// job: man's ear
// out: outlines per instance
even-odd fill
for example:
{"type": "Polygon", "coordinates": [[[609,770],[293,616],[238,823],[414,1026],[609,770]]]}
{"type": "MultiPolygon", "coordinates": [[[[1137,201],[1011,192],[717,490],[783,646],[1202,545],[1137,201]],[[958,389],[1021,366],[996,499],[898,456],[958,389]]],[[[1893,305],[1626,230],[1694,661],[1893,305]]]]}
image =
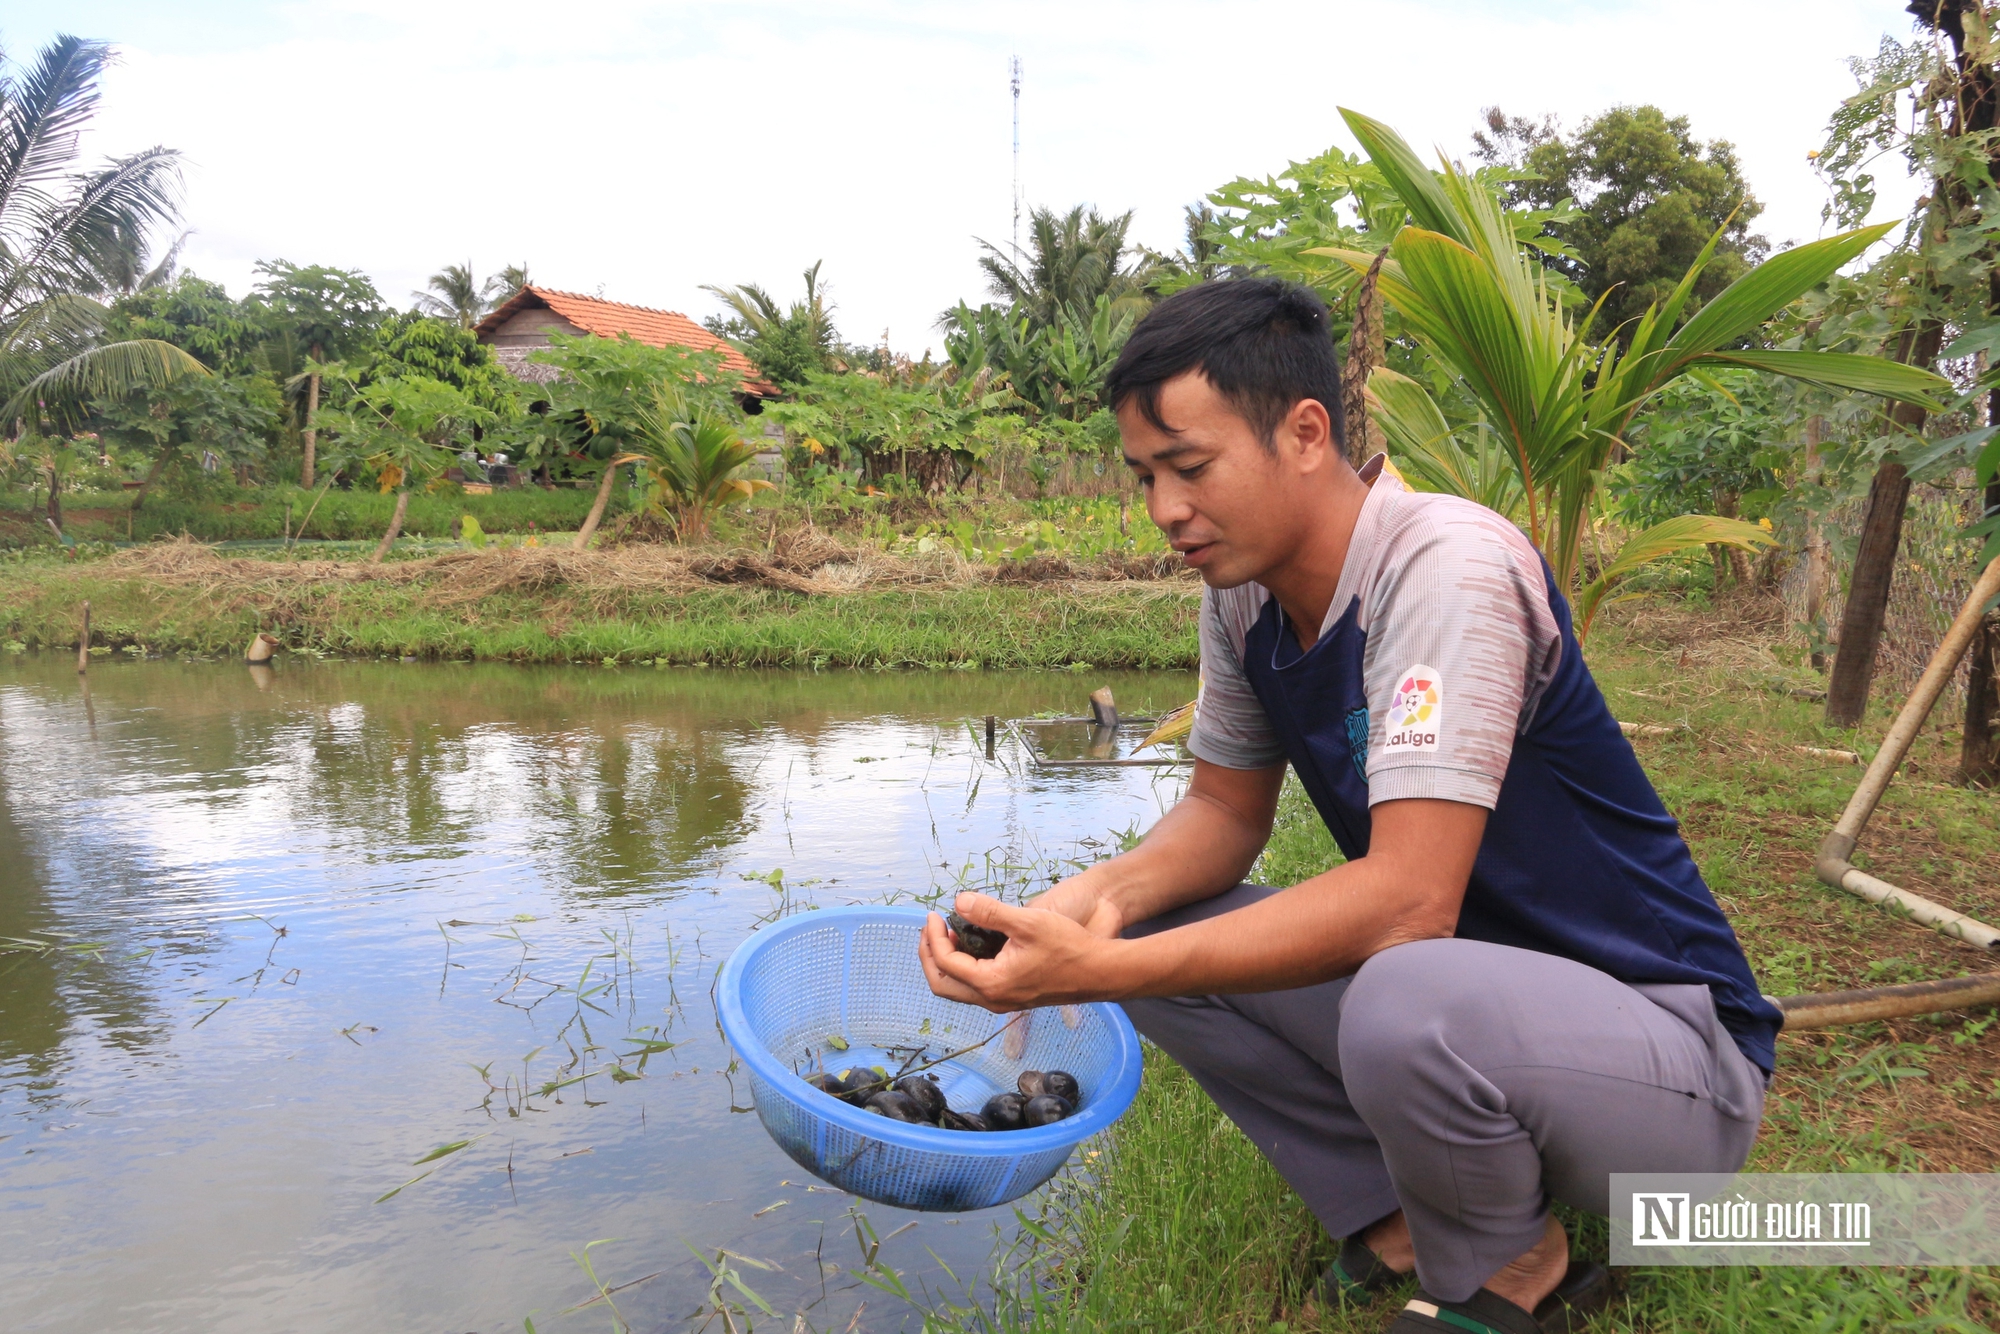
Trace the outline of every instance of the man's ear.
{"type": "Polygon", "coordinates": [[[1279,427],[1278,433],[1297,454],[1301,471],[1317,472],[1335,465],[1336,461],[1344,461],[1344,452],[1334,438],[1330,416],[1324,406],[1316,399],[1303,399],[1295,404],[1279,427]]]}

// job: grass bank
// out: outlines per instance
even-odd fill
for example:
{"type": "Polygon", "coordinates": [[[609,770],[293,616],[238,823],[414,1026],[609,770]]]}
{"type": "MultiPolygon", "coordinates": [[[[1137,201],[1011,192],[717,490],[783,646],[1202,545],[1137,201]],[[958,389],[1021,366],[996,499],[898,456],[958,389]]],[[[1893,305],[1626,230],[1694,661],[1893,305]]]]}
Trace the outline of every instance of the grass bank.
{"type": "Polygon", "coordinates": [[[170,544],[85,560],[19,556],[0,566],[0,641],[26,649],[75,645],[81,602],[91,602],[95,644],[116,651],[235,655],[259,629],[275,634],[289,650],[324,654],[534,662],[643,662],[675,665],[906,668],[1183,668],[1195,666],[1198,585],[1179,580],[1074,577],[1066,567],[1012,571],[967,566],[942,553],[924,561],[904,561],[827,544],[773,555],[708,553],[653,546],[582,552],[543,548],[458,553],[372,566],[356,562],[225,558],[193,544],[170,544]]]}
{"type": "MultiPolygon", "coordinates": [[[[369,490],[306,490],[293,486],[215,488],[197,499],[154,493],[135,514],[130,492],[81,492],[63,496],[65,531],[74,542],[140,542],[187,533],[206,541],[281,539],[285,536],[354,541],[378,539],[389,524],[396,497],[369,490]]],[[[453,487],[412,493],[403,531],[414,537],[458,537],[463,516],[471,515],[487,533],[524,534],[578,529],[594,500],[594,489],[523,487],[469,495],[453,487]]],[[[54,540],[44,520],[45,507],[37,494],[11,491],[0,496],[0,546],[49,546],[54,540]]],[[[635,493],[620,486],[608,512],[608,521],[636,507],[635,493]]]]}
{"type": "MultiPolygon", "coordinates": [[[[1603,628],[1590,648],[1593,667],[1619,717],[1677,729],[1635,744],[1735,925],[1767,992],[1781,994],[1953,976],[1992,967],[1986,956],[1817,883],[1811,852],[1850,794],[1860,771],[1802,757],[1793,746],[1873,748],[1896,702],[1881,697],[1858,734],[1821,728],[1818,703],[1793,695],[1818,683],[1772,646],[1784,628],[1767,607],[1741,607],[1699,616],[1656,605],[1603,628]]],[[[1312,1295],[1333,1245],[1274,1171],[1176,1065],[1152,1051],[1142,1094],[1095,1161],[1053,1194],[1036,1260],[1043,1303],[1017,1321],[1039,1331],[1148,1330],[1372,1334],[1386,1325],[1403,1298],[1331,1310],[1312,1295]]],[[[1990,1010],[1781,1036],[1779,1065],[1752,1171],[1994,1171],[2000,1154],[2000,1028],[1990,1010]]],[[[1987,1270],[1758,1268],[1634,1270],[1619,1305],[1590,1328],[1663,1334],[1803,1334],[1807,1331],[1986,1331],[2000,1324],[2000,1280],[1987,1270]]],[[[1958,720],[1941,707],[1861,845],[1873,872],[1991,922],[2000,911],[2000,796],[1943,786],[1954,766],[1958,720]]],[[[1335,861],[1333,842],[1294,784],[1257,875],[1268,883],[1294,883],[1335,861]]],[[[1578,1253],[1603,1257],[1607,1242],[1602,1222],[1567,1216],[1578,1253]]]]}

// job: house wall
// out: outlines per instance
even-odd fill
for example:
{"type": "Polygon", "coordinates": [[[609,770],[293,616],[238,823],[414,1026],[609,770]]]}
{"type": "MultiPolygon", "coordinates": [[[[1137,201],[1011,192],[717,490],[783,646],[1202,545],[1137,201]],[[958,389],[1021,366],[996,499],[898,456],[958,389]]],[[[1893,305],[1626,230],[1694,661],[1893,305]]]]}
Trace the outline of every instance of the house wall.
{"type": "Polygon", "coordinates": [[[543,307],[520,310],[484,339],[499,364],[517,378],[525,381],[544,382],[555,378],[555,368],[527,361],[529,353],[548,345],[552,331],[577,336],[585,331],[550,309],[543,307]]]}

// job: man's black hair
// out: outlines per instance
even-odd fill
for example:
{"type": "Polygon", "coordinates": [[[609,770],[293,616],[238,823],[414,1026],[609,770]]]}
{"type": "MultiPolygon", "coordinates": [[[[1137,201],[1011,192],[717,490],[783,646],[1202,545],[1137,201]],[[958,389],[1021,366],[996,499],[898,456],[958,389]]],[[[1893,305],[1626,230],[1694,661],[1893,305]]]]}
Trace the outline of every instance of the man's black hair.
{"type": "Polygon", "coordinates": [[[1175,433],[1158,412],[1160,386],[1186,372],[1198,370],[1269,446],[1279,424],[1301,399],[1315,399],[1327,410],[1335,443],[1344,453],[1346,438],[1340,368],[1325,304],[1308,287],[1272,278],[1249,278],[1209,282],[1183,290],[1159,303],[1135,328],[1106,381],[1106,399],[1114,411],[1133,398],[1147,421],[1165,433],[1175,433]]]}

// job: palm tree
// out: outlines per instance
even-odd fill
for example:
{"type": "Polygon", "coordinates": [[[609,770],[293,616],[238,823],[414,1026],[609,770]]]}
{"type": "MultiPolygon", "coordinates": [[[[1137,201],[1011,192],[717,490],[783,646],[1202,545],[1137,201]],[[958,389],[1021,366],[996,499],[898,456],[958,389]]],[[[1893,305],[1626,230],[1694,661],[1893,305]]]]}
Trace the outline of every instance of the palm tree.
{"type": "MultiPolygon", "coordinates": [[[[1742,367],[1825,386],[1929,405],[1950,383],[1926,371],[1867,355],[1744,347],[1769,319],[1860,255],[1894,224],[1854,230],[1779,253],[1739,278],[1683,322],[1698,280],[1727,229],[1719,229],[1669,297],[1621,331],[1629,342],[1590,340],[1594,309],[1575,323],[1489,191],[1449,160],[1433,173],[1393,129],[1344,109],[1347,124],[1407,209],[1412,222],[1395,233],[1387,258],[1337,247],[1307,249],[1360,274],[1379,264],[1379,291],[1439,370],[1453,379],[1480,416],[1471,428],[1455,432],[1423,385],[1380,368],[1370,378],[1370,412],[1429,484],[1490,502],[1499,499],[1524,509],[1528,531],[1566,595],[1575,588],[1604,470],[1639,412],[1673,380],[1715,368],[1742,367]],[[1498,476],[1501,458],[1514,478],[1498,476]]],[[[1768,541],[1755,526],[1713,515],[1681,515],[1633,536],[1577,595],[1579,638],[1619,582],[1650,560],[1705,544],[1736,545],[1768,541]]]]}
{"type": "Polygon", "coordinates": [[[801,384],[812,371],[825,370],[837,340],[825,287],[819,278],[821,261],[804,271],[805,300],[792,303],[787,311],[757,283],[728,288],[710,285],[702,287],[718,297],[733,311],[733,317],[713,327],[739,345],[765,375],[779,385],[801,384]]]}
{"type": "Polygon", "coordinates": [[[413,306],[422,314],[456,322],[462,327],[470,328],[519,292],[530,281],[526,263],[505,266],[499,273],[488,277],[483,284],[477,280],[469,260],[463,264],[449,264],[427,279],[428,292],[412,292],[413,306]]]}
{"type": "Polygon", "coordinates": [[[469,259],[464,265],[449,264],[427,279],[428,292],[412,292],[415,307],[425,314],[454,321],[462,327],[469,328],[478,323],[488,309],[486,297],[473,273],[469,259]]]}
{"type": "Polygon", "coordinates": [[[1033,209],[1027,251],[1017,255],[982,239],[979,266],[986,273],[992,293],[1027,316],[1033,329],[1054,328],[1065,313],[1088,323],[1101,295],[1111,299],[1114,317],[1142,315],[1151,302],[1146,292],[1150,263],[1142,254],[1137,263],[1127,264],[1127,238],[1133,214],[1129,211],[1107,218],[1080,204],[1061,216],[1046,208],[1033,209]]]}
{"type": "Polygon", "coordinates": [[[489,277],[481,289],[485,304],[485,310],[489,313],[503,305],[530,283],[529,267],[525,263],[505,265],[499,273],[489,277]]]}
{"type": "Polygon", "coordinates": [[[758,445],[744,438],[732,421],[667,386],[656,387],[651,404],[637,411],[636,449],[653,485],[652,508],[672,521],[681,540],[699,540],[707,535],[711,513],[725,506],[748,501],[757,491],[772,488],[769,481],[739,475],[756,456],[758,445]]]}
{"type": "Polygon", "coordinates": [[[148,339],[101,343],[108,310],[99,298],[127,286],[147,233],[177,216],[179,153],[158,146],[87,169],[78,164],[77,140],[98,107],[100,77],[112,59],[110,46],[64,34],[42,49],[31,68],[11,67],[0,50],[0,400],[0,429],[15,431],[30,417],[67,429],[83,416],[88,401],[167,384],[184,376],[208,374],[199,361],[165,341],[148,339]]]}

